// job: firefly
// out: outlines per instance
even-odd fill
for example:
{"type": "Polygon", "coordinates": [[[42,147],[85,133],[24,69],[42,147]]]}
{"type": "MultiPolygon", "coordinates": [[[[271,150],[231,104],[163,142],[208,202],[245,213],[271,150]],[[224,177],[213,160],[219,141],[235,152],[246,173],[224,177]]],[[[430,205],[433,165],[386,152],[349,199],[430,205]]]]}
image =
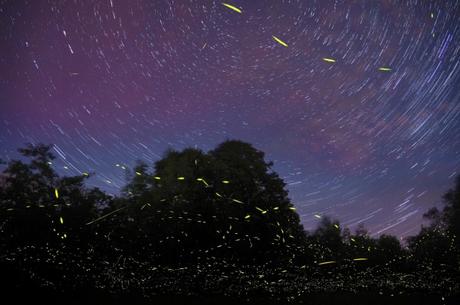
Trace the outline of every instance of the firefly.
{"type": "Polygon", "coordinates": [[[238,8],[232,5],[225,3],[223,3],[221,4],[232,10],[241,14],[242,13],[241,9],[238,8]]]}
{"type": "Polygon", "coordinates": [[[276,36],[272,36],[274,40],[285,47],[288,47],[288,45],[283,41],[277,37],[276,36]]]}

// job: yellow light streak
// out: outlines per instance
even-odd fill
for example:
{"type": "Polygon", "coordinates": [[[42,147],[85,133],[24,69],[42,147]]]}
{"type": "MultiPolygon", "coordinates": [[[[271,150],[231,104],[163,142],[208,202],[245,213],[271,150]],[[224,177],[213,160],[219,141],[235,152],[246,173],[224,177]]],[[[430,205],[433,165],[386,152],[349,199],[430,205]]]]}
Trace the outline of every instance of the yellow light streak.
{"type": "Polygon", "coordinates": [[[274,40],[285,47],[288,47],[288,44],[283,41],[277,37],[276,36],[272,36],[274,40]]]}
{"type": "Polygon", "coordinates": [[[336,60],[331,58],[323,58],[323,59],[325,62],[334,63],[336,62],[336,60]]]}
{"type": "Polygon", "coordinates": [[[241,14],[242,13],[241,9],[238,8],[232,5],[225,3],[223,3],[221,4],[232,10],[241,14]]]}
{"type": "Polygon", "coordinates": [[[364,261],[368,260],[368,258],[354,258],[353,261],[364,261]]]}
{"type": "Polygon", "coordinates": [[[326,261],[324,262],[318,263],[318,265],[321,265],[334,264],[337,262],[335,261],[326,261]]]}

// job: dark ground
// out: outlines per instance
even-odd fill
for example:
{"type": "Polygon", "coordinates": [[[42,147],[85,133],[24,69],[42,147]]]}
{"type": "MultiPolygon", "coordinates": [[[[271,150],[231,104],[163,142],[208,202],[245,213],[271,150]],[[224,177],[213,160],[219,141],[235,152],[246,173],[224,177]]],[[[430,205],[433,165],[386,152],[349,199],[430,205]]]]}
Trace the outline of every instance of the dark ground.
{"type": "Polygon", "coordinates": [[[92,304],[105,305],[145,305],[149,304],[160,305],[228,305],[255,304],[254,305],[302,304],[321,305],[434,305],[439,304],[452,305],[456,305],[460,304],[460,295],[442,298],[444,297],[440,295],[431,295],[420,293],[394,296],[370,292],[357,294],[347,293],[321,293],[306,295],[301,297],[294,301],[269,299],[263,296],[254,296],[249,299],[240,299],[214,295],[198,297],[194,296],[156,296],[150,299],[143,299],[135,295],[119,297],[115,298],[102,293],[94,292],[80,292],[73,295],[65,295],[56,293],[52,291],[28,289],[26,290],[12,290],[6,291],[3,295],[5,301],[0,303],[5,305],[22,304],[49,304],[88,305],[92,304]]]}

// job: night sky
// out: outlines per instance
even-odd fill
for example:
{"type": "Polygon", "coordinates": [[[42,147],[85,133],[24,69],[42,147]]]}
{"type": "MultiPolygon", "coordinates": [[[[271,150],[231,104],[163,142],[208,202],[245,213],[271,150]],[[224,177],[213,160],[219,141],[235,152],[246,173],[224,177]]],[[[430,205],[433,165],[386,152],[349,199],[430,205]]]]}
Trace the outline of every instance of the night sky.
{"type": "Polygon", "coordinates": [[[16,149],[28,142],[54,144],[55,167],[61,174],[75,175],[90,171],[97,174],[87,182],[115,195],[125,182],[125,172],[118,164],[129,167],[139,158],[153,164],[169,148],[196,147],[208,151],[226,139],[240,139],[251,143],[275,163],[274,168],[285,181],[306,229],[313,229],[318,221],[315,214],[336,216],[343,224],[352,228],[362,221],[373,234],[394,234],[401,236],[416,234],[422,223],[422,214],[433,205],[440,206],[441,195],[453,185],[454,178],[460,171],[460,2],[455,0],[435,1],[385,1],[229,0],[234,9],[216,1],[168,0],[98,0],[90,1],[0,0],[0,158],[7,160],[19,157],[16,149]]]}

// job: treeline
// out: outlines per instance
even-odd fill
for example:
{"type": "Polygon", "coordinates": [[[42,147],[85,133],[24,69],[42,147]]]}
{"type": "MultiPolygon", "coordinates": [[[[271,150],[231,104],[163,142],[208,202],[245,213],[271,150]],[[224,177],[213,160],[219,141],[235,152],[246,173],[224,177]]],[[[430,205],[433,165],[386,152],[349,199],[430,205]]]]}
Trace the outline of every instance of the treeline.
{"type": "MultiPolygon", "coordinates": [[[[323,215],[316,230],[307,233],[303,228],[296,211],[288,196],[285,183],[271,168],[273,163],[264,161],[264,153],[243,142],[234,140],[225,142],[208,152],[189,148],[179,152],[170,149],[152,168],[140,161],[129,173],[128,182],[120,196],[110,196],[99,189],[86,186],[85,181],[92,173],[69,177],[60,177],[53,168],[50,146],[41,145],[29,146],[19,150],[30,162],[16,160],[8,162],[0,177],[0,263],[3,270],[2,280],[16,287],[35,285],[66,289],[94,289],[111,287],[107,280],[130,286],[134,280],[123,281],[123,277],[134,279],[138,272],[157,274],[154,270],[182,270],[194,266],[218,266],[224,270],[237,269],[241,266],[259,266],[283,270],[302,270],[326,277],[330,271],[348,273],[367,271],[370,275],[383,271],[411,274],[421,271],[432,272],[458,280],[459,268],[460,178],[457,178],[455,188],[447,192],[444,198],[445,206],[443,210],[432,209],[425,214],[431,225],[422,228],[419,234],[408,239],[404,248],[396,237],[387,235],[372,239],[362,225],[354,232],[342,227],[338,221],[323,215]]],[[[146,286],[142,281],[136,287],[146,286]]]]}

